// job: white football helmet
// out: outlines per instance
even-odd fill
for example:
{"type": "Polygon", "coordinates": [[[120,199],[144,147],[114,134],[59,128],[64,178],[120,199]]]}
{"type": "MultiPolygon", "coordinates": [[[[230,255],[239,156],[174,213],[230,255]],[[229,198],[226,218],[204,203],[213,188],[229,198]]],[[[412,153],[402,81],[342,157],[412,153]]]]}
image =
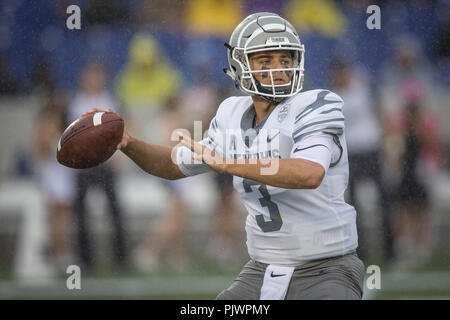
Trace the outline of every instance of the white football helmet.
{"type": "Polygon", "coordinates": [[[237,88],[247,94],[261,96],[270,101],[278,102],[297,93],[302,90],[304,71],[304,54],[305,50],[294,27],[288,21],[273,13],[262,12],[250,15],[241,22],[232,33],[229,44],[225,44],[228,50],[228,55],[229,69],[224,69],[224,72],[232,78],[237,88]],[[293,68],[251,70],[249,60],[249,54],[269,50],[288,50],[292,52],[293,60],[293,68]],[[275,85],[273,81],[273,71],[280,71],[291,72],[293,75],[291,81],[287,84],[275,85]],[[255,78],[254,73],[270,72],[271,85],[264,85],[255,78]]]}

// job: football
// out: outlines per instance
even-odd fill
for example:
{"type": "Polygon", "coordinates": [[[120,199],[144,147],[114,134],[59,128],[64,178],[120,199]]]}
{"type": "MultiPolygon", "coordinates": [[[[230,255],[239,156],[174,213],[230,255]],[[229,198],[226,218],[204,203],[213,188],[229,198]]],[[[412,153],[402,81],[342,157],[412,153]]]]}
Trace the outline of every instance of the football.
{"type": "Polygon", "coordinates": [[[63,133],[58,143],[56,156],[59,163],[70,168],[81,169],[90,168],[98,165],[109,159],[114,153],[123,136],[124,126],[124,122],[122,118],[114,113],[97,112],[97,113],[87,115],[78,119],[69,125],[63,133]]]}

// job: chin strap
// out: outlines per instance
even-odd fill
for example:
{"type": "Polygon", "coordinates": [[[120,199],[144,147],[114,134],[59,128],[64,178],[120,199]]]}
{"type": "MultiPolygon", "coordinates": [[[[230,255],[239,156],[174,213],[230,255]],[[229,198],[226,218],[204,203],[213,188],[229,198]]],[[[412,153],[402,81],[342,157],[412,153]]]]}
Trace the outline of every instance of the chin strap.
{"type": "MultiPolygon", "coordinates": [[[[287,97],[274,97],[255,94],[256,95],[257,95],[268,101],[278,103],[284,100],[287,97]]],[[[272,94],[272,90],[266,89],[258,80],[254,79],[256,84],[257,90],[263,93],[265,93],[272,94]]],[[[289,91],[291,86],[291,84],[289,87],[289,91]]]]}
{"type": "MultiPolygon", "coordinates": [[[[237,82],[235,73],[234,73],[230,70],[226,68],[222,68],[223,72],[227,75],[233,80],[236,87],[237,88],[239,89],[239,83],[237,82]]],[[[224,45],[229,51],[231,57],[234,49],[231,45],[226,42],[225,41],[224,45]]]]}
{"type": "Polygon", "coordinates": [[[266,96],[258,95],[259,96],[266,100],[270,102],[278,103],[282,102],[282,101],[287,98],[284,97],[280,97],[274,98],[276,97],[270,97],[266,96]]]}

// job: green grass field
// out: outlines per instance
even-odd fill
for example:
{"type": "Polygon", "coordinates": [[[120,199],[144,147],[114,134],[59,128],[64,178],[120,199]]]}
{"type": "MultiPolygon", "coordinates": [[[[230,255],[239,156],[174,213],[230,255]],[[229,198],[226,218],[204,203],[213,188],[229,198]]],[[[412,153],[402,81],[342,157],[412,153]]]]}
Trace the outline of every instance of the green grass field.
{"type": "MultiPolygon", "coordinates": [[[[185,272],[176,272],[167,267],[163,267],[159,272],[148,275],[143,275],[136,272],[131,273],[126,276],[116,276],[105,268],[96,276],[82,277],[80,290],[69,290],[66,286],[66,276],[62,274],[59,278],[45,281],[19,282],[12,279],[3,279],[0,283],[0,299],[140,299],[163,300],[207,300],[214,299],[218,293],[229,285],[238,274],[240,267],[224,272],[210,262],[198,261],[185,272]]],[[[389,270],[385,272],[381,268],[381,290],[365,288],[364,299],[372,300],[387,299],[450,299],[450,270],[447,258],[441,257],[417,268],[406,271],[389,270]]]]}

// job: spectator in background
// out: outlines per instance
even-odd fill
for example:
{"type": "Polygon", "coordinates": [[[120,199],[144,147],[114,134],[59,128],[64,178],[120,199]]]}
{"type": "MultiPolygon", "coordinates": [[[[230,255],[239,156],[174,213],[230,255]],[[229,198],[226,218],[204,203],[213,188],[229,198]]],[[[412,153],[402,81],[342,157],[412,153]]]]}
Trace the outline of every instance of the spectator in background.
{"type": "Polygon", "coordinates": [[[59,139],[64,129],[67,125],[66,116],[67,109],[66,98],[62,92],[54,92],[49,95],[38,120],[38,124],[33,137],[34,140],[33,147],[36,170],[41,189],[45,196],[49,214],[49,228],[50,238],[49,250],[51,263],[57,272],[61,273],[65,273],[67,266],[77,262],[73,254],[70,242],[72,205],[75,193],[74,186],[74,170],[61,166],[56,160],[55,153],[55,149],[59,139]]]}
{"type": "Polygon", "coordinates": [[[437,38],[436,54],[438,59],[450,59],[450,12],[448,7],[442,14],[440,21],[440,25],[439,32],[437,38]]]}
{"type": "Polygon", "coordinates": [[[391,218],[391,210],[388,187],[383,175],[382,156],[381,148],[382,144],[382,133],[379,123],[375,100],[368,75],[361,69],[343,60],[338,59],[332,64],[331,73],[331,88],[342,97],[345,102],[345,106],[343,110],[345,116],[346,134],[348,149],[349,168],[350,172],[348,189],[349,201],[356,209],[359,214],[357,218],[359,231],[358,238],[359,246],[358,253],[364,262],[369,256],[367,231],[362,223],[364,211],[358,202],[358,184],[365,180],[371,180],[375,185],[377,190],[379,207],[381,215],[381,223],[383,258],[386,262],[392,261],[393,256],[391,218]]]}
{"type": "Polygon", "coordinates": [[[381,72],[378,84],[378,95],[380,99],[380,105],[382,116],[383,133],[390,133],[385,136],[383,147],[384,151],[387,175],[390,185],[398,185],[401,179],[402,165],[400,161],[401,155],[402,136],[396,131],[392,129],[392,119],[395,119],[401,113],[404,100],[402,93],[402,87],[405,81],[409,81],[412,79],[419,83],[424,96],[422,98],[426,101],[435,96],[434,80],[432,76],[433,72],[430,66],[422,56],[422,50],[418,41],[410,35],[402,35],[395,38],[392,45],[393,49],[391,58],[387,62],[381,72]]]}
{"type": "MultiPolygon", "coordinates": [[[[154,271],[161,267],[163,261],[167,262],[168,266],[177,271],[182,271],[186,269],[190,261],[188,251],[188,247],[186,235],[186,230],[189,224],[188,216],[189,212],[185,189],[192,187],[192,183],[188,185],[174,181],[162,181],[163,187],[169,190],[170,196],[170,201],[167,206],[167,211],[162,214],[157,220],[149,226],[144,238],[143,242],[138,245],[133,255],[134,263],[138,270],[145,273],[154,271]]],[[[176,129],[181,121],[177,112],[179,100],[176,96],[170,103],[166,104],[164,112],[158,120],[163,124],[158,134],[163,140],[174,146],[177,144],[170,140],[172,131],[176,129]]],[[[196,97],[195,106],[203,105],[202,100],[202,95],[196,97]]],[[[155,140],[154,136],[151,140],[155,140]]]]}
{"type": "Polygon", "coordinates": [[[166,105],[170,103],[178,93],[182,85],[182,76],[163,55],[157,42],[152,36],[145,34],[137,34],[133,39],[129,48],[129,56],[125,68],[118,74],[116,92],[124,111],[128,121],[146,138],[154,141],[160,137],[161,127],[161,117],[165,110],[166,105]]]}
{"type": "Polygon", "coordinates": [[[34,91],[47,95],[54,91],[55,87],[55,82],[53,70],[52,66],[47,56],[43,52],[37,56],[32,72],[32,78],[34,91]]]}
{"type": "MultiPolygon", "coordinates": [[[[171,124],[168,116],[176,104],[176,98],[182,86],[182,77],[178,70],[174,68],[168,59],[163,55],[161,47],[156,40],[150,34],[137,34],[130,43],[128,60],[125,69],[121,71],[116,80],[116,88],[126,119],[134,129],[149,140],[167,143],[170,139],[169,130],[171,124]]],[[[157,267],[160,256],[164,251],[169,240],[175,243],[170,245],[169,258],[173,258],[173,265],[180,266],[187,264],[187,260],[183,237],[186,221],[182,220],[186,215],[187,208],[178,193],[174,192],[174,196],[171,200],[168,211],[156,224],[156,228],[150,227],[144,243],[134,252],[134,262],[140,271],[148,271],[157,267]]],[[[164,185],[169,188],[174,189],[170,181],[164,185]]]]}
{"type": "Polygon", "coordinates": [[[128,60],[124,69],[120,74],[118,80],[117,89],[118,96],[126,108],[150,107],[161,108],[177,93],[181,85],[181,76],[168,60],[156,60],[157,57],[164,56],[157,42],[151,35],[139,34],[134,37],[130,45],[128,60]]]}
{"type": "MultiPolygon", "coordinates": [[[[88,213],[86,206],[86,198],[88,190],[93,187],[99,188],[105,193],[109,207],[108,214],[110,214],[112,219],[113,234],[111,244],[114,252],[115,264],[119,271],[126,271],[127,263],[127,259],[126,240],[124,226],[122,220],[122,211],[116,191],[116,171],[111,160],[106,163],[90,169],[81,170],[77,171],[76,184],[75,210],[77,221],[79,251],[80,255],[80,259],[85,270],[92,271],[94,266],[93,251],[94,246],[90,237],[90,227],[88,213]]],[[[95,106],[110,109],[117,110],[117,105],[113,97],[107,90],[105,86],[106,82],[106,71],[102,65],[95,63],[89,63],[82,69],[80,80],[80,87],[74,98],[69,105],[69,120],[73,121],[80,117],[83,113],[95,106]]]]}
{"type": "Polygon", "coordinates": [[[437,37],[436,42],[437,42],[436,47],[435,55],[436,61],[441,78],[445,83],[446,86],[450,85],[450,9],[450,4],[447,4],[447,9],[443,10],[442,14],[440,18],[440,26],[437,37]]]}
{"type": "Polygon", "coordinates": [[[398,189],[398,198],[394,225],[395,247],[398,257],[398,265],[405,267],[411,267],[418,263],[425,263],[432,253],[431,225],[430,208],[429,185],[432,181],[439,163],[438,121],[424,104],[423,95],[423,86],[415,79],[409,79],[404,81],[400,89],[402,96],[403,104],[398,113],[392,114],[389,120],[390,128],[389,134],[400,136],[398,147],[401,151],[399,159],[401,171],[398,189]]]}
{"type": "Polygon", "coordinates": [[[7,69],[8,63],[7,64],[6,54],[0,51],[0,95],[7,95],[16,94],[20,91],[17,85],[11,75],[7,69]]]}
{"type": "MultiPolygon", "coordinates": [[[[172,108],[168,108],[165,119],[166,136],[168,140],[174,130],[181,128],[189,131],[192,137],[196,134],[203,134],[205,127],[212,119],[222,95],[219,89],[212,80],[214,75],[211,71],[215,58],[212,54],[211,43],[204,39],[199,38],[192,41],[186,49],[186,57],[195,57],[187,61],[192,78],[190,84],[178,95],[172,108]],[[195,120],[201,122],[201,131],[195,132],[194,125],[195,120]]],[[[172,202],[168,210],[156,223],[151,225],[144,241],[135,252],[135,263],[140,270],[146,272],[156,270],[165,257],[170,266],[176,270],[185,270],[190,261],[186,231],[189,226],[189,206],[188,191],[196,181],[177,180],[165,182],[170,190],[172,202]]],[[[240,238],[236,231],[236,213],[239,213],[233,200],[233,190],[231,176],[215,174],[214,179],[217,184],[218,201],[213,213],[211,235],[205,252],[218,260],[220,265],[229,268],[240,259],[238,244],[240,238]]]]}
{"type": "MultiPolygon", "coordinates": [[[[154,271],[161,267],[164,261],[175,271],[182,271],[186,270],[190,262],[187,234],[186,232],[189,226],[189,206],[186,191],[192,187],[193,182],[185,183],[177,181],[162,181],[163,187],[167,189],[170,195],[170,201],[167,206],[167,210],[153,223],[149,226],[144,238],[143,242],[139,244],[133,255],[134,263],[138,270],[145,273],[154,271]]],[[[158,133],[171,145],[175,146],[176,142],[170,141],[171,134],[175,129],[179,128],[180,123],[186,120],[186,114],[184,118],[179,118],[179,100],[178,97],[170,104],[166,105],[166,109],[160,120],[163,124],[163,129],[158,133]]],[[[202,108],[205,96],[198,92],[199,95],[195,97],[195,106],[202,108]]]]}
{"type": "Polygon", "coordinates": [[[380,78],[379,87],[382,101],[381,105],[385,113],[396,112],[402,105],[402,98],[400,92],[400,88],[404,80],[412,78],[416,79],[420,82],[425,94],[432,97],[434,92],[433,87],[433,69],[422,55],[422,49],[420,43],[416,38],[408,34],[404,34],[395,38],[392,45],[393,49],[392,55],[382,70],[380,78]]]}
{"type": "Polygon", "coordinates": [[[400,265],[407,267],[418,260],[425,260],[431,252],[430,235],[429,205],[428,189],[437,171],[439,155],[437,138],[438,132],[438,124],[431,112],[431,106],[436,95],[436,88],[432,69],[422,54],[422,49],[417,39],[410,35],[403,35],[395,39],[392,60],[387,64],[380,80],[380,95],[382,99],[386,137],[384,146],[389,177],[398,190],[397,199],[398,200],[393,228],[395,254],[400,265]],[[412,237],[419,239],[423,242],[418,248],[416,241],[412,237]],[[418,223],[425,223],[422,227],[418,223]]]}

